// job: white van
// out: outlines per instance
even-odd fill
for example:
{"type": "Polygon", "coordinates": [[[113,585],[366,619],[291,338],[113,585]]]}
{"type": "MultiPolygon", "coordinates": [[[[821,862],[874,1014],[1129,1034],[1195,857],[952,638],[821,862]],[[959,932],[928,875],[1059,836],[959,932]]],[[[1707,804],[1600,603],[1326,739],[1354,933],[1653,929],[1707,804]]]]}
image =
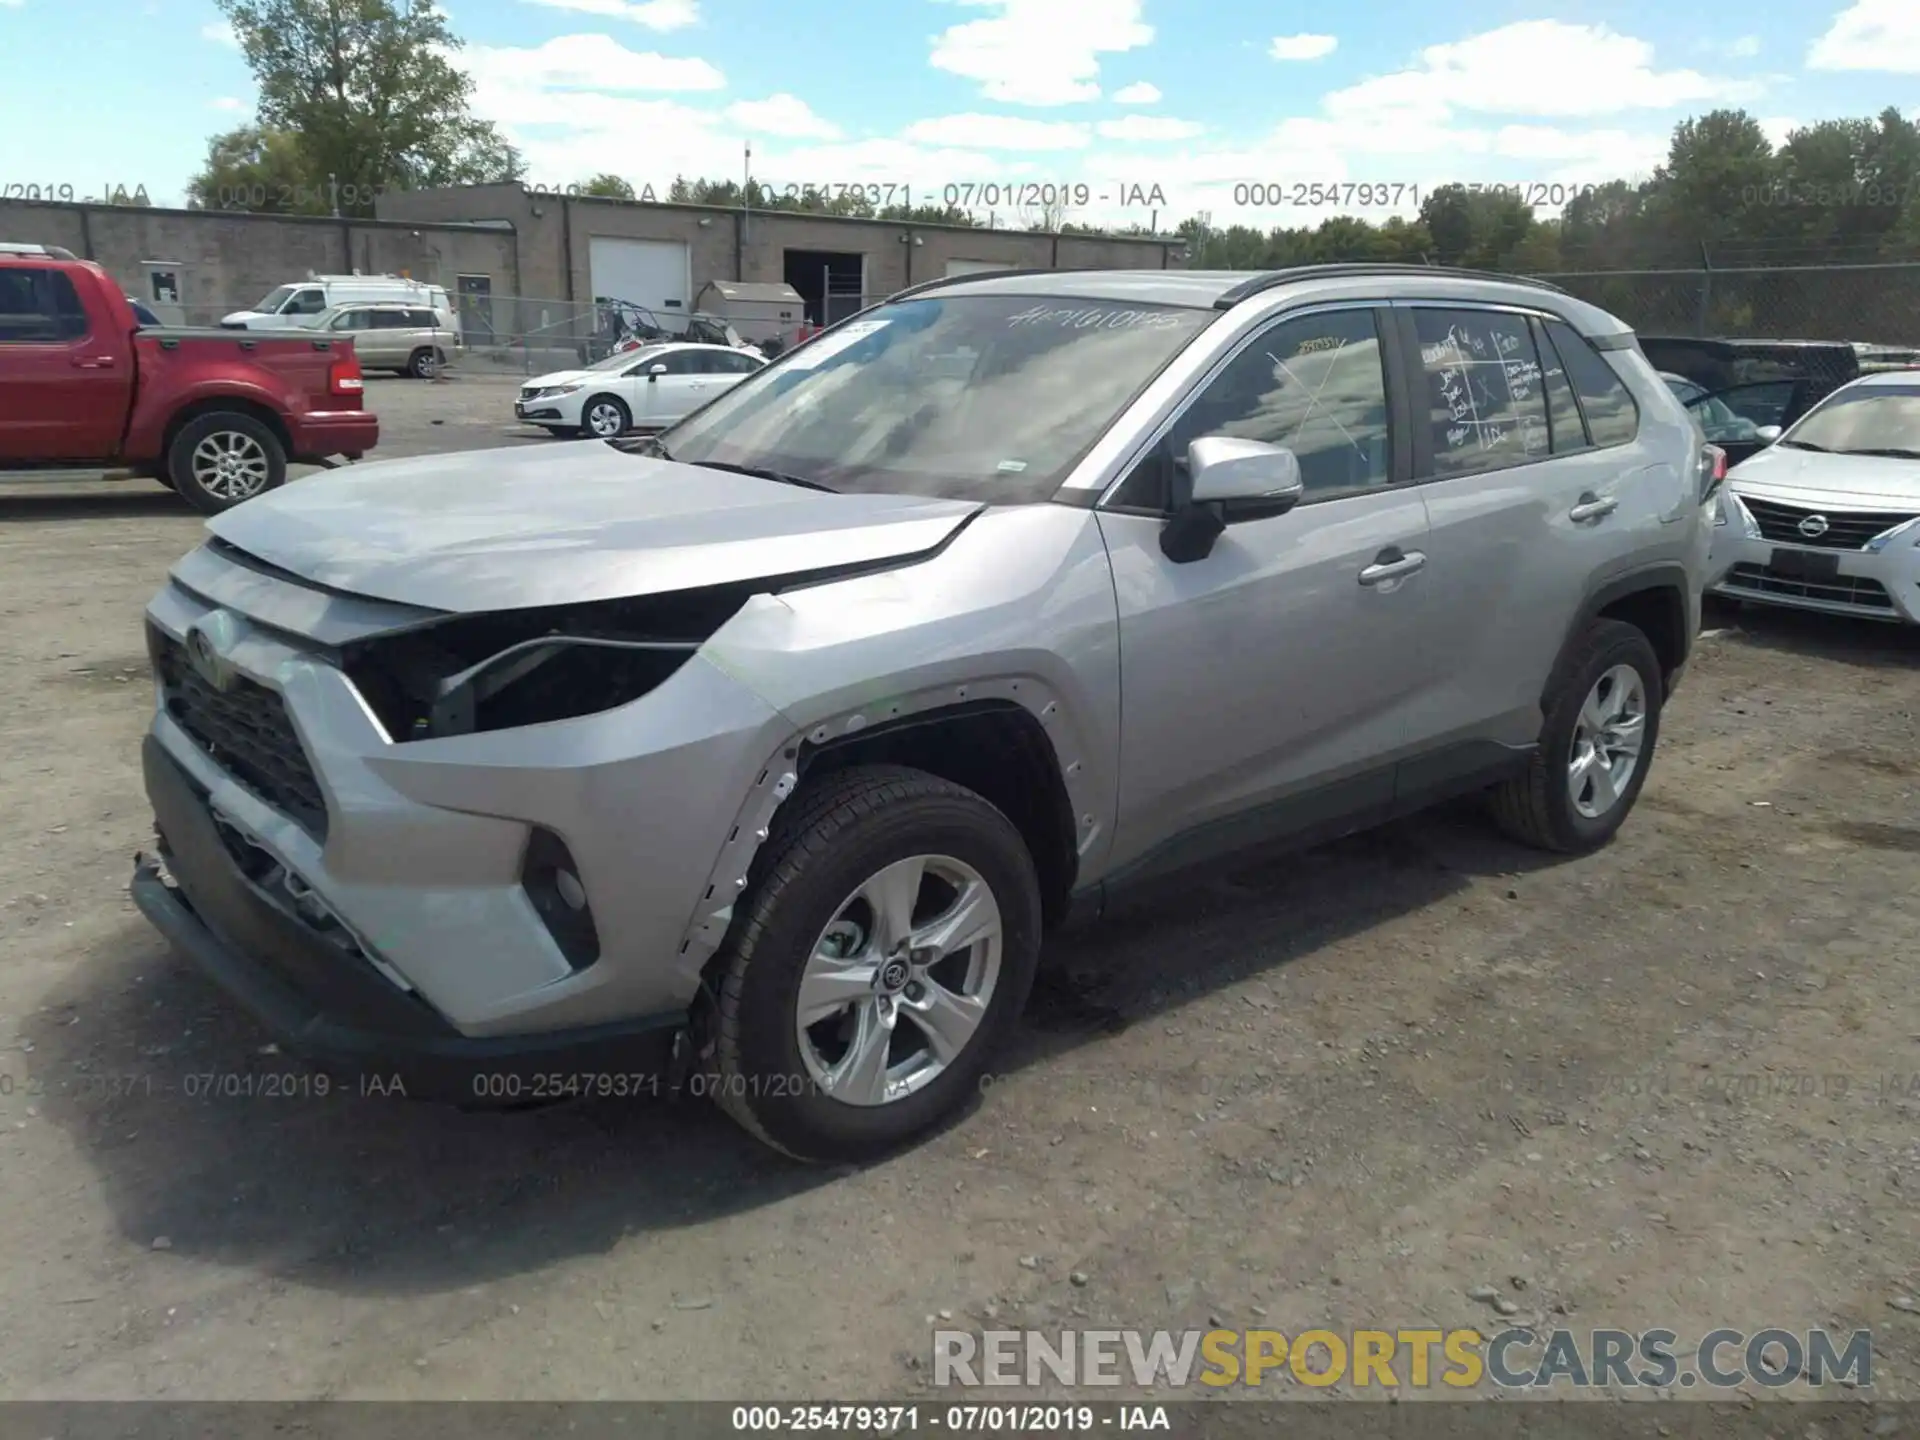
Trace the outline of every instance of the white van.
{"type": "Polygon", "coordinates": [[[278,329],[311,327],[323,313],[338,305],[356,303],[403,302],[432,309],[445,329],[459,331],[458,317],[444,287],[395,276],[320,276],[277,287],[251,308],[224,316],[220,323],[223,328],[278,329]]]}

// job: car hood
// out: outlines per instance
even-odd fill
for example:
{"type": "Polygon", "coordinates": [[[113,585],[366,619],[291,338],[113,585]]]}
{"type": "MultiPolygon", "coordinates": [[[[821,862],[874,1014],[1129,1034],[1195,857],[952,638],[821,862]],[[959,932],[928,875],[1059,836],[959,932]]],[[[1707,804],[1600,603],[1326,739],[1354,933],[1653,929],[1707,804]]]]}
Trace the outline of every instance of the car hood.
{"type": "Polygon", "coordinates": [[[1920,461],[1796,450],[1775,445],[1734,466],[1727,482],[1739,493],[1796,504],[1854,504],[1867,509],[1893,504],[1920,509],[1920,461]]]}
{"type": "Polygon", "coordinates": [[[636,596],[904,558],[935,548],[981,507],[978,503],[881,494],[834,494],[629,454],[601,444],[497,449],[354,465],[287,485],[208,520],[208,529],[221,540],[275,567],[334,590],[444,611],[498,610],[636,596]]]}
{"type": "Polygon", "coordinates": [[[573,383],[584,383],[598,377],[611,379],[618,377],[604,372],[595,372],[577,369],[553,372],[531,378],[523,383],[522,390],[531,390],[573,383]]]}

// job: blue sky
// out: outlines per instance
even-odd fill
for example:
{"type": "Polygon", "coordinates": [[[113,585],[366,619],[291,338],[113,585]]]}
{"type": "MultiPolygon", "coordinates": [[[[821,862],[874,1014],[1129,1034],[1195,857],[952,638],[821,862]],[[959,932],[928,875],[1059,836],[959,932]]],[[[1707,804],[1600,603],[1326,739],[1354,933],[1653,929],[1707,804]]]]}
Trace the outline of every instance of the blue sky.
{"type": "MultiPolygon", "coordinates": [[[[1377,218],[1411,209],[1418,189],[1453,180],[1524,185],[1541,194],[1652,168],[1676,120],[1723,103],[1748,107],[1778,139],[1796,122],[1896,108],[1920,116],[1920,0],[1807,0],[1763,8],[1742,0],[1594,5],[1493,0],[1462,7],[1375,0],[1365,4],[1222,4],[1217,0],[468,0],[444,0],[478,86],[476,105],[527,151],[533,183],[566,184],[603,170],[662,187],[676,172],[737,176],[750,140],[756,177],[786,184],[892,184],[934,201],[961,185],[983,210],[994,186],[1034,181],[1085,184],[1093,201],[1070,219],[1146,221],[1145,208],[1121,204],[1122,186],[1162,192],[1162,222],[1204,210],[1217,222],[1302,223],[1348,208],[1377,218]],[[1256,183],[1371,182],[1395,205],[1276,207],[1235,186],[1256,183]]],[[[209,0],[0,0],[0,188],[73,185],[75,196],[143,185],[156,204],[177,204],[211,134],[251,114],[251,78],[209,0]]]]}

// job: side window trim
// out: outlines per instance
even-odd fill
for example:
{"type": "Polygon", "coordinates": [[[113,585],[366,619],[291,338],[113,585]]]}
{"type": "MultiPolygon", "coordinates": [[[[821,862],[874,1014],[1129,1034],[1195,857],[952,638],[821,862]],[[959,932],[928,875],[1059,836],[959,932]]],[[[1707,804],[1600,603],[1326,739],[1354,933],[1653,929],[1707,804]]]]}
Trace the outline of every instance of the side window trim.
{"type": "MultiPolygon", "coordinates": [[[[1356,311],[1371,313],[1380,343],[1389,419],[1389,475],[1385,490],[1404,485],[1412,473],[1413,456],[1408,441],[1410,399],[1400,367],[1394,362],[1393,325],[1387,302],[1376,300],[1344,300],[1306,305],[1276,313],[1219,356],[1182,394],[1176,403],[1126,458],[1091,508],[1099,512],[1156,517],[1166,512],[1139,506],[1122,506],[1110,503],[1143,462],[1164,443],[1169,433],[1183,420],[1192,406],[1239,356],[1287,323],[1326,314],[1356,311]]],[[[1296,508],[1368,492],[1349,490],[1306,494],[1296,508]]]]}

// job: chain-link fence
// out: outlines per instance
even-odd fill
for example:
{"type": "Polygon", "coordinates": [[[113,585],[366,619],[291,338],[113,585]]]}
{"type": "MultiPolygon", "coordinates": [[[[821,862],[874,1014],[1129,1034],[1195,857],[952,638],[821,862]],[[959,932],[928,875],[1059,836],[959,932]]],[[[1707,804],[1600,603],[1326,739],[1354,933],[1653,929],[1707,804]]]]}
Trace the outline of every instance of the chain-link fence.
{"type": "Polygon", "coordinates": [[[1897,263],[1798,267],[1562,272],[1537,276],[1624,319],[1642,334],[1736,338],[1846,341],[1908,348],[1920,346],[1920,264],[1897,263]]]}

